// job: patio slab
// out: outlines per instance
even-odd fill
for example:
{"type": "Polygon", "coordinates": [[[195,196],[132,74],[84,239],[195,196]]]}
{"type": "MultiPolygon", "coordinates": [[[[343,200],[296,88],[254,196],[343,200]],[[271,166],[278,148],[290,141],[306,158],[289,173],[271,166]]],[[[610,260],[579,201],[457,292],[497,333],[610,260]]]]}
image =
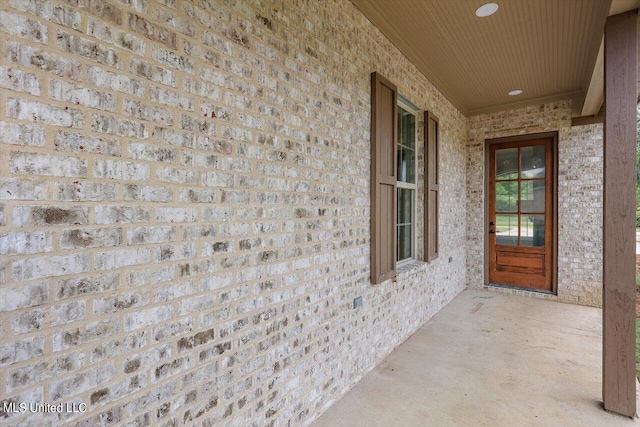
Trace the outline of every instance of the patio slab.
{"type": "Polygon", "coordinates": [[[390,426],[573,426],[640,426],[640,421],[627,418],[603,410],[601,401],[602,327],[602,313],[600,309],[482,291],[466,290],[421,328],[313,423],[311,427],[390,426]]]}

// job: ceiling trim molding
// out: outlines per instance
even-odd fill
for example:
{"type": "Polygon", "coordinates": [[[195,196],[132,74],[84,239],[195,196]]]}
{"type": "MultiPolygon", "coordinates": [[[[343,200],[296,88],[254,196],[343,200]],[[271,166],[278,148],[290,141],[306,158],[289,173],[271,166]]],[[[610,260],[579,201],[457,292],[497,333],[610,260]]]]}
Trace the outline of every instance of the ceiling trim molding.
{"type": "Polygon", "coordinates": [[[591,115],[587,116],[573,117],[572,120],[571,126],[580,126],[594,124],[599,123],[603,123],[604,121],[604,116],[602,115],[591,115]]]}
{"type": "Polygon", "coordinates": [[[615,15],[636,9],[640,6],[640,0],[612,0],[610,9],[609,10],[609,16],[615,15]]]}
{"type": "MultiPolygon", "coordinates": [[[[592,71],[589,83],[585,91],[586,95],[580,116],[593,116],[598,114],[602,106],[604,98],[604,37],[602,37],[600,47],[592,71]]],[[[615,15],[639,8],[640,6],[640,0],[611,0],[608,12],[608,16],[615,15]]]]}
{"type": "Polygon", "coordinates": [[[584,97],[582,90],[577,90],[541,97],[531,98],[517,102],[507,103],[485,108],[477,109],[469,111],[469,117],[474,116],[521,108],[562,100],[571,100],[574,107],[577,103],[579,105],[584,97]]]}
{"type": "Polygon", "coordinates": [[[581,116],[592,116],[597,114],[602,105],[604,97],[604,39],[602,39],[595,64],[593,70],[589,86],[587,90],[583,107],[582,106],[581,116]]]}
{"type": "MultiPolygon", "coordinates": [[[[573,109],[573,113],[574,117],[592,115],[596,115],[602,104],[604,97],[604,29],[606,21],[606,17],[611,14],[612,9],[616,7],[621,7],[618,3],[621,1],[625,2],[630,0],[607,0],[609,2],[602,3],[600,11],[601,11],[602,21],[597,25],[598,31],[592,31],[592,46],[598,46],[598,50],[594,50],[586,65],[588,72],[586,73],[585,80],[582,87],[585,94],[583,102],[579,107],[573,109]]],[[[631,0],[632,1],[640,1],[640,0],[631,0]]]]}

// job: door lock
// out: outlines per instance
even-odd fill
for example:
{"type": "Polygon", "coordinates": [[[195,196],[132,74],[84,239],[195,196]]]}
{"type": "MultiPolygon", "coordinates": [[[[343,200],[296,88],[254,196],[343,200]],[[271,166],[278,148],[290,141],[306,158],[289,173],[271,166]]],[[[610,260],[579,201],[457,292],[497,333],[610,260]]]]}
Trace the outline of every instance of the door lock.
{"type": "Polygon", "coordinates": [[[488,225],[493,226],[495,225],[495,222],[489,222],[491,223],[488,225]]]}

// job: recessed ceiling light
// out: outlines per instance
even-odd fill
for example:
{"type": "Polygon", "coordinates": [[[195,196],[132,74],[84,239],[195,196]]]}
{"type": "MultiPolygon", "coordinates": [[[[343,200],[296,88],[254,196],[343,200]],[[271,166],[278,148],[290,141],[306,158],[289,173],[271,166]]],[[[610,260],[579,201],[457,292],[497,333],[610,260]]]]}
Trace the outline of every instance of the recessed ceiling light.
{"type": "Polygon", "coordinates": [[[524,91],[517,89],[519,90],[513,90],[508,93],[508,95],[512,96],[516,96],[522,94],[523,92],[524,91]]]}
{"type": "Polygon", "coordinates": [[[495,13],[498,9],[498,4],[494,3],[486,3],[478,8],[475,13],[479,17],[487,17],[495,13]]]}

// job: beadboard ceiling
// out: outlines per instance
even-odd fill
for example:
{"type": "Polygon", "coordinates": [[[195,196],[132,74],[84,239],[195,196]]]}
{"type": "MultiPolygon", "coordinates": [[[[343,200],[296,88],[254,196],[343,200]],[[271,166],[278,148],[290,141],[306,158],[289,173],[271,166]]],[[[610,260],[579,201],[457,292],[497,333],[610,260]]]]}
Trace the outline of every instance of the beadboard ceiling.
{"type": "Polygon", "coordinates": [[[592,109],[599,110],[598,89],[589,87],[598,84],[598,67],[603,68],[598,58],[606,18],[617,6],[616,13],[636,7],[638,2],[633,0],[611,0],[491,0],[499,5],[498,11],[487,18],[478,18],[475,14],[476,9],[488,1],[478,0],[352,0],[358,9],[397,46],[402,53],[464,114],[468,116],[560,99],[573,98],[574,116],[583,115],[584,100],[590,90],[596,94],[592,109]],[[509,96],[508,92],[519,88],[524,92],[518,96],[509,96]]]}

